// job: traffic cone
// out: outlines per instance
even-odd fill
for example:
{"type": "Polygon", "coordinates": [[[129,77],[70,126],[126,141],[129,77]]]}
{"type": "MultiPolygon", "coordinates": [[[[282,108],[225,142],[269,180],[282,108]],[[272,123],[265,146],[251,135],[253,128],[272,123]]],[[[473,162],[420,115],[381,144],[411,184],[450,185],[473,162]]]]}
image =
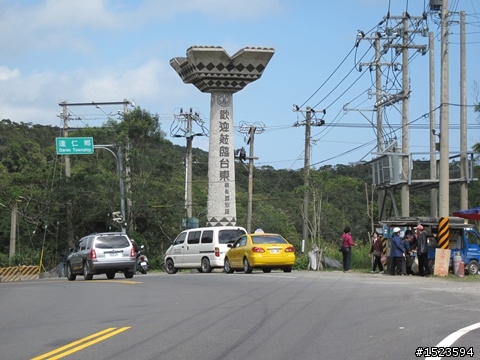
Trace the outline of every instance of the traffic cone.
{"type": "Polygon", "coordinates": [[[463,278],[465,274],[464,262],[462,261],[461,261],[458,267],[457,273],[455,274],[458,278],[459,277],[463,278]]]}

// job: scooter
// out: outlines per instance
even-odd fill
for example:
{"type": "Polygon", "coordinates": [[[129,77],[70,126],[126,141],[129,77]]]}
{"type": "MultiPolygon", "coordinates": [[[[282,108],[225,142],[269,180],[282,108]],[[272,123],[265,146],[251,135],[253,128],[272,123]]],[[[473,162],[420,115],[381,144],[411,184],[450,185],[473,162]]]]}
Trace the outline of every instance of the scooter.
{"type": "Polygon", "coordinates": [[[148,258],[143,253],[144,249],[144,245],[141,245],[140,250],[137,251],[136,259],[137,263],[137,270],[141,272],[142,274],[146,274],[148,269],[149,269],[148,258]]]}

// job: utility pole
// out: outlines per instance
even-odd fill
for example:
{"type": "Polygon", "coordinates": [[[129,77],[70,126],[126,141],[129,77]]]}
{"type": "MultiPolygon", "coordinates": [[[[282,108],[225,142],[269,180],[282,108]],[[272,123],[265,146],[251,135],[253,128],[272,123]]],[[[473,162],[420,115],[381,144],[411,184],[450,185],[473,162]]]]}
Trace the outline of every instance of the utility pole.
{"type": "Polygon", "coordinates": [[[460,15],[460,73],[461,77],[460,88],[460,149],[460,178],[464,180],[460,184],[460,209],[468,209],[468,182],[469,175],[467,171],[467,114],[466,107],[467,109],[466,88],[466,43],[465,20],[465,12],[461,10],[460,15]]]}
{"type": "Polygon", "coordinates": [[[410,93],[409,84],[409,75],[408,52],[409,37],[408,28],[409,20],[405,12],[403,15],[403,39],[402,62],[402,89],[404,97],[402,104],[402,175],[401,196],[401,206],[402,216],[406,217],[409,216],[409,185],[408,181],[409,163],[409,157],[408,155],[410,151],[409,146],[409,91],[410,93]]]}
{"type": "Polygon", "coordinates": [[[16,198],[15,197],[13,204],[11,212],[11,216],[10,237],[10,244],[9,255],[9,259],[12,260],[15,255],[16,249],[16,243],[17,223],[18,203],[17,204],[18,199],[16,198]]]}
{"type": "MultiPolygon", "coordinates": [[[[98,108],[102,105],[123,105],[125,114],[128,110],[127,106],[132,103],[124,98],[124,101],[118,102],[99,102],[77,103],[68,103],[65,101],[60,102],[58,105],[62,107],[63,111],[61,117],[63,121],[63,136],[68,138],[68,123],[69,117],[68,110],[68,106],[94,106],[98,108]]],[[[71,200],[67,200],[67,222],[68,240],[69,244],[74,245],[73,224],[73,215],[72,204],[71,200]]],[[[71,174],[70,171],[70,159],[68,155],[65,155],[65,172],[67,181],[71,174]]],[[[127,222],[127,218],[123,204],[122,206],[122,231],[125,232],[125,224],[129,222],[127,222]]],[[[121,163],[122,168],[120,174],[122,184],[123,182],[123,160],[122,158],[121,163]]],[[[122,156],[120,146],[119,144],[119,152],[118,156],[121,157],[122,156]]],[[[124,204],[124,199],[122,193],[121,195],[122,198],[121,203],[124,204]]]]}
{"type": "MultiPolygon", "coordinates": [[[[435,90],[435,62],[434,39],[434,33],[429,31],[429,74],[430,86],[429,90],[430,96],[430,168],[430,179],[433,181],[437,179],[437,162],[436,133],[435,90]]],[[[430,214],[433,218],[438,216],[438,189],[433,187],[430,191],[430,214]]]]}
{"type": "MultiPolygon", "coordinates": [[[[131,145],[130,140],[128,137],[125,146],[125,193],[120,195],[124,197],[122,201],[123,205],[125,203],[125,196],[127,205],[122,211],[123,220],[122,229],[125,233],[127,227],[131,231],[133,230],[132,211],[133,207],[133,203],[131,187],[131,170],[130,163],[131,145]]],[[[131,104],[127,99],[124,99],[123,104],[123,116],[127,115],[128,111],[128,105],[131,104]]],[[[121,150],[121,146],[119,143],[119,156],[122,156],[121,150]]],[[[120,175],[123,179],[123,169],[120,175]]],[[[123,158],[122,160],[122,167],[123,165],[123,158]]]]}
{"type": "MultiPolygon", "coordinates": [[[[304,188],[303,215],[303,223],[302,240],[307,241],[309,237],[308,222],[309,205],[310,177],[310,152],[311,130],[311,126],[321,126],[325,124],[325,122],[323,119],[317,120],[313,123],[311,122],[312,114],[317,113],[310,107],[306,107],[305,114],[305,121],[295,123],[294,126],[305,126],[305,145],[304,168],[304,188]]],[[[296,105],[294,105],[293,111],[300,111],[299,107],[296,105]]],[[[326,110],[322,110],[324,116],[326,114],[326,110]]]]}
{"type": "Polygon", "coordinates": [[[192,150],[193,142],[193,138],[196,136],[203,136],[207,135],[205,128],[203,126],[204,122],[201,118],[198,112],[193,112],[191,107],[189,112],[184,112],[182,107],[178,114],[173,115],[180,124],[174,128],[171,133],[171,137],[185,137],[186,141],[185,175],[185,217],[186,215],[185,224],[187,228],[193,224],[189,224],[193,216],[192,186],[193,182],[193,168],[192,170],[193,156],[192,150]],[[193,124],[194,120],[201,128],[203,132],[195,133],[193,131],[193,124]]]}
{"type": "MultiPolygon", "coordinates": [[[[402,216],[409,216],[409,178],[410,174],[409,157],[409,130],[408,126],[409,112],[409,99],[410,89],[408,67],[408,49],[416,49],[424,55],[426,52],[426,46],[413,44],[411,38],[411,34],[421,32],[425,37],[426,26],[419,29],[426,17],[415,17],[405,13],[400,17],[392,16],[385,18],[379,25],[385,24],[383,32],[377,30],[373,35],[369,37],[362,31],[358,31],[356,44],[357,48],[361,40],[369,40],[375,49],[375,61],[368,63],[360,63],[359,71],[362,71],[362,66],[365,65],[369,67],[371,72],[374,65],[375,67],[376,80],[375,84],[376,90],[376,101],[373,109],[377,112],[377,151],[380,156],[385,150],[385,144],[383,140],[383,120],[382,116],[383,108],[392,105],[397,102],[402,101],[402,136],[401,165],[401,190],[402,216]],[[381,66],[392,67],[396,72],[398,64],[393,62],[381,63],[381,57],[387,53],[390,49],[395,49],[396,55],[402,54],[402,90],[396,94],[386,94],[382,93],[382,83],[381,79],[382,75],[381,66]],[[389,20],[396,20],[397,24],[393,27],[389,25],[389,20]],[[409,30],[409,22],[414,23],[414,30],[409,30]],[[402,44],[394,43],[398,39],[402,39],[402,44]],[[383,46],[379,42],[384,41],[383,46]]],[[[380,220],[385,218],[385,210],[384,206],[386,193],[385,189],[378,189],[378,205],[379,210],[378,215],[380,220]]],[[[392,145],[387,145],[388,150],[392,145]]],[[[383,178],[378,180],[383,183],[383,178]]]]}
{"type": "Polygon", "coordinates": [[[235,158],[236,158],[242,161],[248,159],[249,161],[248,174],[248,189],[247,212],[247,218],[246,229],[248,233],[252,233],[252,225],[253,203],[253,182],[254,160],[258,160],[259,158],[254,156],[254,138],[255,134],[259,134],[263,133],[265,129],[265,125],[262,123],[254,124],[250,124],[248,127],[245,123],[240,125],[240,132],[244,134],[249,134],[247,141],[246,139],[246,144],[249,145],[249,157],[246,156],[244,147],[235,151],[235,158]]]}
{"type": "MultiPolygon", "coordinates": [[[[376,87],[376,103],[380,103],[382,98],[382,93],[381,95],[382,87],[382,73],[381,69],[380,36],[378,33],[374,41],[375,51],[375,65],[376,87]]],[[[376,108],[377,126],[377,151],[380,155],[384,150],[383,131],[383,108],[381,104],[376,108]]],[[[386,219],[386,213],[385,209],[384,204],[386,193],[385,188],[378,191],[377,201],[378,207],[378,216],[380,220],[386,219]]]]}
{"type": "Polygon", "coordinates": [[[449,36],[448,15],[448,0],[443,0],[441,15],[441,83],[440,128],[441,139],[440,144],[439,179],[439,217],[449,217],[449,49],[448,40],[449,36]]]}
{"type": "MultiPolygon", "coordinates": [[[[382,86],[382,66],[390,67],[392,68],[397,66],[397,63],[389,62],[383,63],[381,62],[382,56],[386,51],[382,52],[381,45],[381,41],[383,36],[380,32],[376,32],[372,36],[368,36],[362,31],[357,32],[356,48],[360,43],[360,41],[365,40],[372,42],[375,50],[375,60],[372,62],[364,63],[360,63],[359,70],[361,72],[364,65],[372,71],[372,67],[375,67],[375,100],[376,98],[375,106],[373,111],[376,111],[376,124],[377,146],[377,154],[380,155],[385,151],[385,144],[383,136],[383,107],[385,103],[383,99],[382,86]]],[[[377,193],[378,213],[378,219],[381,220],[386,218],[385,204],[386,189],[379,189],[377,193]]],[[[371,120],[364,115],[361,109],[349,109],[344,105],[344,111],[349,111],[354,110],[359,111],[361,115],[365,117],[367,121],[371,122],[371,120]]],[[[384,49],[388,49],[385,46],[384,49]]]]}
{"type": "Polygon", "coordinates": [[[310,122],[311,118],[311,108],[307,106],[306,110],[305,131],[305,145],[304,168],[304,187],[303,216],[303,225],[302,238],[306,243],[309,237],[308,224],[309,195],[309,190],[310,184],[309,180],[310,174],[310,148],[311,126],[310,122]]]}
{"type": "MultiPolygon", "coordinates": [[[[73,206],[72,202],[69,198],[66,203],[67,209],[67,231],[68,243],[73,246],[74,243],[73,224],[73,206]]],[[[62,101],[59,105],[62,106],[62,110],[63,130],[63,137],[68,137],[68,133],[69,125],[68,123],[69,119],[67,103],[66,101],[62,101]]],[[[67,182],[71,176],[71,167],[70,158],[69,154],[64,156],[65,164],[65,173],[67,182]]]]}
{"type": "Polygon", "coordinates": [[[193,178],[192,167],[192,143],[193,139],[192,130],[192,117],[190,113],[187,117],[186,149],[187,151],[186,158],[186,174],[185,205],[187,222],[192,216],[192,182],[193,178]]]}
{"type": "MultiPolygon", "coordinates": [[[[253,180],[254,160],[258,159],[258,157],[254,157],[254,136],[257,131],[256,127],[252,125],[249,130],[249,138],[246,145],[249,145],[249,166],[248,189],[248,193],[247,216],[247,232],[251,232],[252,228],[253,196],[253,180]]],[[[259,134],[265,130],[263,126],[257,130],[259,134]]]]}
{"type": "MultiPolygon", "coordinates": [[[[409,216],[409,212],[410,206],[409,201],[410,189],[409,185],[410,177],[410,158],[409,135],[409,102],[410,90],[409,67],[409,49],[415,49],[423,55],[427,54],[427,49],[426,45],[417,45],[412,43],[411,35],[416,33],[420,33],[424,36],[428,36],[428,30],[426,27],[418,28],[425,20],[425,16],[419,17],[410,16],[406,11],[401,17],[390,16],[390,19],[396,19],[401,20],[401,25],[394,30],[396,36],[401,36],[402,40],[402,44],[394,44],[388,43],[384,45],[387,49],[391,48],[395,49],[397,54],[402,53],[402,89],[400,93],[389,97],[386,101],[381,101],[392,104],[397,101],[402,101],[402,129],[401,164],[401,214],[405,217],[409,216]],[[411,22],[415,24],[413,30],[408,29],[411,22]]],[[[388,30],[393,34],[392,29],[388,30]]]]}
{"type": "Polygon", "coordinates": [[[248,189],[248,193],[247,216],[247,230],[249,233],[251,232],[252,216],[253,189],[253,165],[254,161],[253,157],[254,151],[254,141],[255,127],[251,126],[250,129],[250,136],[248,142],[246,143],[250,145],[249,152],[249,166],[248,189]]]}

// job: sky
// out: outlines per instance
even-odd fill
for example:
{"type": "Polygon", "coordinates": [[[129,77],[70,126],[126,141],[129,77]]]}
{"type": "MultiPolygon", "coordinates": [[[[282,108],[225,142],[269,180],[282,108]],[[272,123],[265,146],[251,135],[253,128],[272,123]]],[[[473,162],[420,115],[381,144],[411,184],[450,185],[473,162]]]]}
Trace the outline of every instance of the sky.
{"type": "MultiPolygon", "coordinates": [[[[310,163],[313,168],[329,165],[348,164],[371,160],[376,156],[375,105],[375,71],[371,72],[367,64],[373,61],[375,53],[371,41],[377,31],[384,35],[386,27],[393,27],[405,11],[411,18],[420,17],[427,10],[426,26],[435,36],[435,105],[440,105],[440,29],[438,12],[429,12],[429,0],[343,0],[329,1],[307,0],[177,0],[0,0],[0,118],[22,123],[62,126],[60,102],[75,103],[121,102],[125,99],[160,117],[161,128],[174,144],[186,145],[185,138],[175,138],[172,129],[177,129],[180,109],[197,112],[208,129],[210,114],[210,95],[199,91],[195,86],[183,82],[169,63],[172,58],[185,56],[190,46],[222,46],[231,56],[244,47],[271,47],[276,51],[261,77],[233,96],[233,117],[236,131],[234,148],[249,147],[241,130],[253,125],[257,127],[254,144],[255,165],[294,170],[304,167],[305,126],[294,126],[304,121],[307,107],[314,108],[316,120],[324,119],[325,125],[312,127],[310,163]],[[358,31],[365,33],[365,38],[357,42],[358,31]],[[300,111],[292,111],[296,104],[300,111]]],[[[480,140],[479,119],[472,106],[479,102],[480,4],[477,0],[448,0],[452,12],[449,43],[449,73],[450,153],[459,152],[460,84],[460,33],[458,11],[466,12],[466,74],[468,133],[468,150],[480,140]]],[[[429,55],[422,56],[416,49],[409,49],[409,142],[414,158],[429,158],[429,55]]],[[[116,118],[120,105],[69,107],[71,127],[100,126],[110,117],[116,118]]],[[[383,110],[385,141],[401,141],[401,101],[383,110]]],[[[397,93],[401,87],[401,75],[385,65],[383,81],[385,93],[397,93]]],[[[208,137],[195,136],[193,146],[208,151],[208,137]]],[[[428,45],[428,38],[418,33],[411,35],[411,44],[428,45]]],[[[401,56],[396,58],[393,49],[382,57],[382,63],[401,62],[401,56]]],[[[436,111],[437,130],[440,113],[436,111]]]]}

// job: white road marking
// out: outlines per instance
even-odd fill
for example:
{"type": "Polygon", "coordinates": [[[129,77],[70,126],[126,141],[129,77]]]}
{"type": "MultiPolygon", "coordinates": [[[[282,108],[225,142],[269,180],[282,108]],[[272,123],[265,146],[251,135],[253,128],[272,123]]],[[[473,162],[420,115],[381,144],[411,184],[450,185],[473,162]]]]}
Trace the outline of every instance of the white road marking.
{"type": "MultiPolygon", "coordinates": [[[[462,336],[473,330],[480,328],[480,323],[476,323],[476,324],[471,325],[461,329],[451,334],[444,339],[438,344],[437,343],[436,347],[449,347],[462,336]]],[[[424,359],[443,359],[440,357],[427,357],[424,359]]]]}

